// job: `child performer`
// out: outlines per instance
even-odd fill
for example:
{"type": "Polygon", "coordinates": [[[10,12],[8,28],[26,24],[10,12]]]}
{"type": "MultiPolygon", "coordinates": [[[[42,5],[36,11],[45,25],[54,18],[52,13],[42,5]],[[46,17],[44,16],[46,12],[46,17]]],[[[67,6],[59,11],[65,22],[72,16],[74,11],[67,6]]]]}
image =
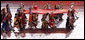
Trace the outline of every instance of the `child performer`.
{"type": "Polygon", "coordinates": [[[48,15],[50,16],[49,20],[49,24],[51,28],[54,28],[55,26],[55,22],[54,17],[57,16],[53,14],[53,12],[50,13],[52,14],[48,15]]]}
{"type": "Polygon", "coordinates": [[[32,29],[32,12],[31,14],[32,7],[30,7],[29,10],[29,24],[28,24],[32,29]]]}
{"type": "Polygon", "coordinates": [[[36,29],[38,17],[37,13],[33,13],[32,16],[32,24],[36,29]]]}
{"type": "MultiPolygon", "coordinates": [[[[48,21],[45,20],[47,20],[46,17],[48,15],[44,14],[43,13],[42,24],[42,29],[48,29],[48,21]]],[[[49,19],[48,18],[48,20],[49,20],[49,19]]]]}

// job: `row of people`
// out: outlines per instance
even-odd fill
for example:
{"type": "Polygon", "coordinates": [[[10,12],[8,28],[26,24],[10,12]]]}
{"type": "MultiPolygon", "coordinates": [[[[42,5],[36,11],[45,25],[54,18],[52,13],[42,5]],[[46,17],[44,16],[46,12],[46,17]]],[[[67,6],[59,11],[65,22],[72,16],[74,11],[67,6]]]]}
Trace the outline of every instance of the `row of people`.
{"type": "MultiPolygon", "coordinates": [[[[50,26],[51,28],[55,28],[56,26],[55,26],[55,21],[57,21],[56,19],[62,20],[62,15],[59,14],[53,14],[53,12],[50,14],[49,13],[43,14],[43,18],[42,18],[42,29],[48,29],[48,26],[50,26]]],[[[26,17],[25,14],[23,14],[23,11],[26,11],[23,9],[24,8],[24,4],[23,7],[21,7],[17,10],[17,13],[15,14],[15,18],[14,18],[14,26],[13,27],[17,27],[18,29],[23,30],[25,29],[25,26],[26,26],[26,17]]],[[[9,28],[12,29],[12,26],[11,26],[11,18],[12,16],[9,8],[9,5],[7,5],[7,12],[5,11],[6,9],[4,8],[1,11],[2,17],[1,18],[2,18],[2,23],[4,24],[2,25],[2,30],[8,30],[9,28]],[[7,27],[8,26],[8,27],[7,27]]],[[[37,20],[38,20],[38,14],[37,13],[29,13],[29,24],[28,25],[32,28],[34,26],[36,28],[36,26],[37,26],[38,22],[37,20]]],[[[69,11],[68,13],[70,14],[68,14],[67,23],[66,23],[66,27],[67,29],[70,28],[72,26],[73,27],[73,24],[74,22],[73,22],[74,20],[73,19],[74,19],[74,10],[69,11]],[[68,25],[68,24],[70,24],[68,25]],[[72,12],[71,12],[72,11],[72,12]],[[70,26],[69,26],[70,25],[70,26]]],[[[31,8],[30,11],[31,11],[31,8]]]]}
{"type": "MultiPolygon", "coordinates": [[[[41,18],[42,24],[42,29],[48,29],[48,25],[52,28],[56,27],[55,24],[56,22],[54,21],[60,22],[58,21],[63,20],[57,15],[53,14],[53,11],[50,15],[49,13],[43,14],[42,20],[41,18]]],[[[37,28],[36,27],[38,23],[38,14],[36,13],[32,13],[30,14],[29,15],[29,24],[28,22],[29,27],[33,28],[31,27],[33,27],[37,28]]],[[[60,14],[60,16],[61,16],[61,15],[60,14]]]]}
{"type": "MultiPolygon", "coordinates": [[[[61,6],[63,6],[61,1],[59,4],[54,6],[54,9],[63,9],[63,7],[61,6]]],[[[44,9],[51,9],[50,4],[48,2],[44,7],[44,9]]]]}

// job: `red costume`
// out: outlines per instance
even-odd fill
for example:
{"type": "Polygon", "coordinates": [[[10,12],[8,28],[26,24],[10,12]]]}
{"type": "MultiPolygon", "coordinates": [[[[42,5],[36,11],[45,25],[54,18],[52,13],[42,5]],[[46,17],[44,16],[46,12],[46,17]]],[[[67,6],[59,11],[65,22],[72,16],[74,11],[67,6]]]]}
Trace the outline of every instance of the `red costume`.
{"type": "Polygon", "coordinates": [[[53,21],[54,23],[54,17],[57,15],[52,14],[50,15],[49,24],[51,26],[55,25],[54,24],[53,21]]]}
{"type": "Polygon", "coordinates": [[[23,26],[24,23],[25,24],[26,21],[25,20],[24,14],[22,14],[21,18],[22,16],[22,22],[21,20],[23,26]]]}
{"type": "Polygon", "coordinates": [[[69,23],[70,22],[72,25],[74,22],[74,18],[75,10],[73,8],[72,11],[68,10],[68,16],[70,19],[69,23]]]}

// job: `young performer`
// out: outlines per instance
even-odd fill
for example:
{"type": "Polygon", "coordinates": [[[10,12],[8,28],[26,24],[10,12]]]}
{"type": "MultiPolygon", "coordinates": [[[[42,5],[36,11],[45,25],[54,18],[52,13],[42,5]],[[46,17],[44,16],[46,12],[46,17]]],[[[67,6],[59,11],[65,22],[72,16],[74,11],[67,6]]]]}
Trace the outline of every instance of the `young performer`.
{"type": "Polygon", "coordinates": [[[29,14],[29,25],[32,29],[32,16],[33,15],[29,14]]]}
{"type": "Polygon", "coordinates": [[[17,27],[19,30],[19,25],[18,14],[16,12],[14,20],[14,27],[17,27]]]}
{"type": "Polygon", "coordinates": [[[55,26],[55,22],[54,17],[57,16],[53,14],[53,12],[48,16],[50,16],[49,20],[49,24],[51,28],[54,28],[55,26]]]}
{"type": "Polygon", "coordinates": [[[48,2],[44,7],[44,9],[50,9],[50,4],[48,2]]]}
{"type": "Polygon", "coordinates": [[[14,26],[13,27],[16,38],[18,36],[20,31],[19,32],[20,28],[19,22],[20,20],[18,14],[19,13],[15,13],[14,24],[14,26]]]}
{"type": "Polygon", "coordinates": [[[32,27],[32,12],[31,14],[32,7],[30,7],[29,10],[29,24],[28,22],[29,27],[33,28],[32,27]]]}
{"type": "Polygon", "coordinates": [[[21,18],[21,22],[22,30],[26,29],[25,28],[26,22],[26,18],[25,14],[22,14],[21,18]]]}
{"type": "Polygon", "coordinates": [[[36,28],[37,25],[38,15],[37,13],[33,13],[32,16],[32,25],[36,28]]]}
{"type": "Polygon", "coordinates": [[[22,14],[21,9],[19,13],[18,12],[19,19],[19,23],[20,31],[24,30],[23,29],[22,22],[22,16],[23,12],[22,14]]]}
{"type": "Polygon", "coordinates": [[[8,13],[8,21],[9,31],[13,31],[12,24],[11,26],[12,21],[11,16],[12,18],[12,15],[8,13]]]}
{"type": "Polygon", "coordinates": [[[13,31],[11,23],[12,18],[11,20],[12,17],[10,9],[9,4],[7,4],[6,7],[8,15],[8,19],[9,23],[8,26],[9,24],[9,28],[10,32],[12,29],[13,31]]]}
{"type": "Polygon", "coordinates": [[[2,31],[7,32],[8,30],[8,17],[7,19],[8,14],[6,13],[6,9],[4,7],[2,10],[2,24],[3,22],[2,27],[2,31]]]}
{"type": "Polygon", "coordinates": [[[62,4],[62,2],[59,3],[60,9],[63,9],[62,4]]]}
{"type": "Polygon", "coordinates": [[[42,23],[42,29],[48,29],[48,25],[46,24],[48,24],[46,20],[46,14],[43,14],[42,23]]]}
{"type": "Polygon", "coordinates": [[[73,8],[73,5],[71,5],[71,9],[69,11],[68,9],[68,13],[67,16],[68,14],[67,20],[68,18],[66,25],[67,28],[72,29],[73,29],[74,25],[73,26],[75,19],[74,17],[75,11],[73,8]],[[70,26],[67,25],[68,23],[69,25],[70,26]],[[69,21],[68,22],[68,20],[69,20],[69,21]]]}

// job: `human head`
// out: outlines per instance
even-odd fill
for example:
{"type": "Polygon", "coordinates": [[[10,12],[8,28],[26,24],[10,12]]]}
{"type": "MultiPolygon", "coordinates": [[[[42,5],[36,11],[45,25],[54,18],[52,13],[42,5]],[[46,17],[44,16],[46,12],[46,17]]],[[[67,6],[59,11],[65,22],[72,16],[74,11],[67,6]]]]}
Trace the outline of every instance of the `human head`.
{"type": "Polygon", "coordinates": [[[46,15],[49,15],[49,13],[46,13],[46,15]]]}
{"type": "Polygon", "coordinates": [[[48,2],[47,4],[49,4],[48,2]]]}
{"type": "Polygon", "coordinates": [[[17,16],[17,12],[15,15],[15,19],[17,16]]]}
{"type": "Polygon", "coordinates": [[[19,8],[19,13],[21,13],[21,8],[19,8]]]}
{"type": "Polygon", "coordinates": [[[74,3],[71,3],[71,8],[75,7],[74,6],[74,3]]]}
{"type": "Polygon", "coordinates": [[[3,8],[2,11],[5,12],[6,10],[7,9],[3,8]]]}

